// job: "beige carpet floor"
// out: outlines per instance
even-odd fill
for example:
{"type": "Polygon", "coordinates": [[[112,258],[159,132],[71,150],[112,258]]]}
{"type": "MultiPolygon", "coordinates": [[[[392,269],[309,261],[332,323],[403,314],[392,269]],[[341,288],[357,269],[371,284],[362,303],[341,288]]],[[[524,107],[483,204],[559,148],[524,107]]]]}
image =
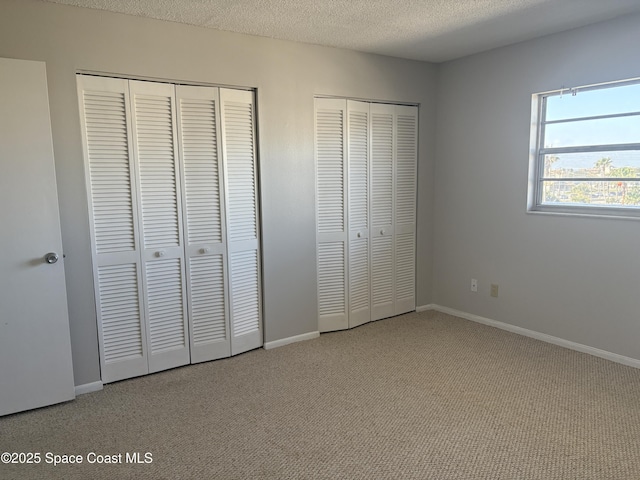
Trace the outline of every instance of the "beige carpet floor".
{"type": "Polygon", "coordinates": [[[261,349],[229,359],[191,366],[105,386],[103,391],[80,396],[74,402],[0,418],[0,451],[81,454],[85,459],[82,465],[26,465],[0,465],[0,479],[438,479],[640,479],[640,370],[435,312],[410,314],[370,324],[348,331],[324,334],[320,338],[267,351],[261,349]],[[101,454],[152,453],[152,464],[87,464],[85,456],[91,452],[101,454]]]}

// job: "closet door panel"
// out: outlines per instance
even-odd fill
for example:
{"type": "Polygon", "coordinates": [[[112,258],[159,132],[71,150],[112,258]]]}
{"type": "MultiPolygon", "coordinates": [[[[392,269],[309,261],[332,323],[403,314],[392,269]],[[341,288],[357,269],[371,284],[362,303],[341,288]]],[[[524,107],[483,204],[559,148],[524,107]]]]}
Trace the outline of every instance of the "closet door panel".
{"type": "Polygon", "coordinates": [[[395,186],[395,245],[394,254],[395,276],[395,309],[394,314],[400,314],[415,310],[416,221],[417,179],[417,134],[418,108],[410,106],[396,106],[396,163],[395,186]]]}
{"type": "Polygon", "coordinates": [[[231,348],[232,356],[247,351],[262,346],[261,323],[260,286],[258,254],[257,250],[245,250],[230,253],[230,282],[232,286],[231,297],[232,321],[232,330],[233,334],[231,348]]]}
{"type": "Polygon", "coordinates": [[[219,154],[220,144],[220,131],[219,92],[215,87],[176,86],[179,144],[182,157],[182,176],[184,197],[183,208],[186,260],[186,275],[190,334],[191,362],[195,363],[231,356],[229,320],[226,238],[222,158],[219,154]]]}
{"type": "Polygon", "coordinates": [[[317,98],[315,102],[315,141],[317,220],[317,248],[319,331],[324,332],[348,328],[348,315],[349,301],[347,280],[348,266],[348,224],[346,212],[348,203],[346,184],[347,177],[346,124],[346,100],[317,98]]]}
{"type": "Polygon", "coordinates": [[[263,342],[262,325],[259,224],[257,181],[257,167],[255,149],[255,114],[253,92],[247,91],[220,89],[222,140],[222,149],[224,157],[224,169],[226,208],[227,250],[229,257],[229,291],[231,346],[231,354],[235,355],[261,346],[263,342]]]}
{"type": "Polygon", "coordinates": [[[371,248],[372,282],[372,321],[394,315],[394,285],[395,269],[393,256],[394,248],[394,162],[394,117],[395,105],[371,104],[371,248]]]}
{"type": "Polygon", "coordinates": [[[369,199],[370,140],[369,103],[348,100],[347,106],[348,179],[349,212],[348,219],[349,270],[348,274],[349,292],[349,329],[367,322],[371,320],[370,295],[371,286],[370,281],[369,216],[369,199]]]}
{"type": "Polygon", "coordinates": [[[183,281],[183,265],[180,257],[166,258],[145,262],[146,294],[149,337],[150,365],[150,372],[160,371],[189,363],[189,354],[185,328],[185,307],[183,281]]]}
{"type": "Polygon", "coordinates": [[[149,372],[154,372],[186,364],[190,361],[184,277],[184,251],[182,239],[181,195],[176,144],[175,96],[173,85],[148,82],[130,81],[129,85],[132,108],[132,132],[135,157],[138,175],[139,217],[141,221],[145,303],[148,328],[147,335],[149,372]]]}
{"type": "Polygon", "coordinates": [[[148,373],[146,335],[142,288],[142,277],[138,234],[136,184],[131,148],[129,98],[128,81],[79,75],[77,81],[90,217],[90,225],[101,364],[102,381],[107,383],[148,373]]]}

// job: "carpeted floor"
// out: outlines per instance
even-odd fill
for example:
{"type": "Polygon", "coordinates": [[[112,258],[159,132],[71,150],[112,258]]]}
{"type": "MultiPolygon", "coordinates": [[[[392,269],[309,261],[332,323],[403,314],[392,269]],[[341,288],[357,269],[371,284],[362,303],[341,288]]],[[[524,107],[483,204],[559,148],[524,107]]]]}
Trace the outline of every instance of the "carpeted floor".
{"type": "Polygon", "coordinates": [[[0,465],[0,479],[317,479],[640,479],[640,370],[438,313],[409,314],[268,351],[260,349],[229,359],[191,366],[105,386],[103,391],[80,396],[74,402],[0,418],[0,452],[41,452],[42,462],[37,465],[0,465]],[[152,453],[152,464],[87,464],[89,452],[105,455],[131,452],[152,453]],[[44,453],[84,455],[81,465],[46,465],[44,453]]]}

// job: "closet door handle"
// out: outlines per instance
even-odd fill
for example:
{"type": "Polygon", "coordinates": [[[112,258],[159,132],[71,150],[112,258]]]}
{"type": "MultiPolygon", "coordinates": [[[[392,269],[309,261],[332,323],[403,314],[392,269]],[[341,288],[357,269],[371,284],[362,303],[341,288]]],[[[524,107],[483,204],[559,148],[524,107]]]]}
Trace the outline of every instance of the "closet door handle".
{"type": "Polygon", "coordinates": [[[384,235],[385,234],[385,230],[383,229],[380,230],[380,235],[384,235]]]}
{"type": "Polygon", "coordinates": [[[210,252],[210,248],[208,247],[203,247],[205,248],[201,248],[200,251],[201,254],[205,254],[210,252]]]}
{"type": "Polygon", "coordinates": [[[160,250],[155,252],[155,256],[159,258],[164,256],[165,255],[165,251],[164,250],[160,250]]]}
{"type": "Polygon", "coordinates": [[[54,264],[58,261],[59,257],[57,253],[53,252],[52,252],[45,254],[44,258],[47,264],[54,264]]]}
{"type": "Polygon", "coordinates": [[[361,232],[357,232],[357,237],[360,238],[361,236],[361,232]]]}

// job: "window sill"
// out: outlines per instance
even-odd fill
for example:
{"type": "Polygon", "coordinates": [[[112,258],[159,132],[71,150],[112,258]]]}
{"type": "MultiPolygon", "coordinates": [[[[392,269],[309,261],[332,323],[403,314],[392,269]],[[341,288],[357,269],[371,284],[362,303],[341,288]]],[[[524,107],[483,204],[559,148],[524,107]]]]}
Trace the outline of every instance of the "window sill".
{"type": "Polygon", "coordinates": [[[565,205],[561,206],[541,205],[527,208],[527,214],[537,214],[555,216],[563,216],[578,217],[611,219],[624,220],[640,220],[640,208],[626,208],[604,207],[595,207],[573,206],[565,205]]]}

